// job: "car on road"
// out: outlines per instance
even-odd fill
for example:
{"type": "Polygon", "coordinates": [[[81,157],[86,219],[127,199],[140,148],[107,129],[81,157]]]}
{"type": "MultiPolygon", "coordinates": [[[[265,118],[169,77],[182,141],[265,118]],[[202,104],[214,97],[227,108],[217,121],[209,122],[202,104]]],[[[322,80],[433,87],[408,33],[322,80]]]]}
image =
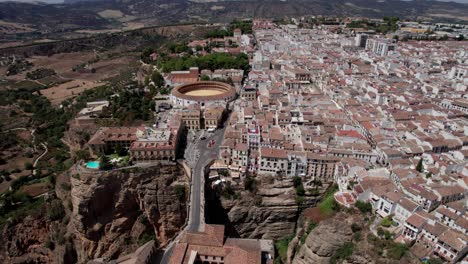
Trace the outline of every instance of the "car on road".
{"type": "Polygon", "coordinates": [[[206,139],[206,136],[203,136],[199,139],[204,140],[206,139]]]}

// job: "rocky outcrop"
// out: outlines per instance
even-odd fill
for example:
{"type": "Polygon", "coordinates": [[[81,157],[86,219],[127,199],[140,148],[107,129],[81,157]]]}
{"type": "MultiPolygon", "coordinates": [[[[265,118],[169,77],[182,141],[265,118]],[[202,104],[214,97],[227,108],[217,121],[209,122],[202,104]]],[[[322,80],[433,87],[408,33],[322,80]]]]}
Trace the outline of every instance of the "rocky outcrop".
{"type": "MultiPolygon", "coordinates": [[[[259,180],[261,183],[259,189],[255,195],[247,191],[243,191],[239,199],[230,200],[222,198],[221,205],[227,215],[227,222],[236,232],[241,238],[254,238],[279,239],[294,233],[296,222],[302,207],[297,204],[295,191],[290,181],[277,181],[269,184],[264,181],[259,180]]],[[[306,196],[303,202],[303,206],[311,206],[315,204],[318,197],[314,196],[306,196]]]]}
{"type": "Polygon", "coordinates": [[[291,264],[329,263],[332,258],[339,259],[338,263],[366,264],[381,263],[401,263],[416,264],[420,262],[418,258],[414,256],[409,252],[406,252],[401,255],[389,253],[396,244],[393,240],[380,239],[373,236],[369,229],[369,220],[361,213],[356,210],[344,210],[338,213],[331,218],[323,220],[307,235],[305,242],[295,254],[291,264]],[[338,255],[339,249],[345,248],[346,243],[349,250],[350,244],[352,249],[349,255],[344,255],[343,251],[338,255]]]}
{"type": "Polygon", "coordinates": [[[299,251],[294,258],[292,264],[325,263],[329,263],[330,259],[335,252],[347,242],[351,242],[353,233],[350,225],[353,223],[353,218],[348,217],[344,214],[340,214],[330,219],[322,222],[308,235],[308,236],[305,242],[301,247],[299,251]]]}
{"type": "Polygon", "coordinates": [[[0,263],[50,263],[53,259],[53,255],[51,251],[43,246],[49,235],[49,224],[45,219],[42,214],[39,214],[34,216],[28,216],[15,223],[10,223],[5,226],[2,236],[2,250],[3,254],[0,254],[0,263]]]}
{"type": "Polygon", "coordinates": [[[73,211],[71,224],[73,228],[80,254],[79,259],[84,260],[102,257],[112,259],[136,249],[144,234],[150,237],[154,236],[157,245],[162,246],[174,235],[178,232],[185,222],[186,218],[186,205],[184,200],[177,197],[173,187],[178,184],[185,184],[187,180],[182,169],[177,165],[159,165],[145,169],[132,169],[100,174],[76,174],[72,176],[71,181],[72,188],[71,195],[73,211]]]}

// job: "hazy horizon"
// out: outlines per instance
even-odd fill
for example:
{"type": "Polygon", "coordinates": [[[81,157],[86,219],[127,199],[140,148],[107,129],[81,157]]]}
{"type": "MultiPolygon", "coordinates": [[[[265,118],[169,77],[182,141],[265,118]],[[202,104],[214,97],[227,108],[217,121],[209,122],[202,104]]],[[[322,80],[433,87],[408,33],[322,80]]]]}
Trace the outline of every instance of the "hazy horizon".
{"type": "MultiPolygon", "coordinates": [[[[52,4],[61,3],[65,2],[62,0],[39,0],[41,1],[33,0],[0,0],[0,2],[23,2],[27,3],[40,2],[52,4]]],[[[455,2],[464,4],[468,4],[468,0],[436,0],[434,1],[449,2],[455,2]]],[[[404,1],[409,1],[407,0],[401,0],[404,1]]],[[[408,0],[410,1],[412,0],[408,0]]]]}

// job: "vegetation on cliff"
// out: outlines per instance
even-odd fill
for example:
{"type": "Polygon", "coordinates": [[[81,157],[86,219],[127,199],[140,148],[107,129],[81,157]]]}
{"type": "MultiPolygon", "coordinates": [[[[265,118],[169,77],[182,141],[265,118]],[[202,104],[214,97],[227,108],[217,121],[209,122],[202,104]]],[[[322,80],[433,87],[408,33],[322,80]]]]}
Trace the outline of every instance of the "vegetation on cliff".
{"type": "Polygon", "coordinates": [[[156,63],[157,67],[164,72],[178,71],[183,70],[187,70],[191,67],[197,67],[201,70],[207,69],[211,70],[222,69],[242,69],[245,71],[249,70],[250,66],[247,54],[241,53],[237,55],[232,55],[225,53],[214,53],[199,57],[188,55],[181,57],[170,57],[163,54],[159,58],[156,63]]]}
{"type": "Polygon", "coordinates": [[[208,32],[205,35],[206,38],[222,38],[228,36],[233,36],[234,30],[236,29],[240,29],[242,34],[252,34],[252,20],[240,20],[234,19],[226,29],[215,29],[208,32]]]}

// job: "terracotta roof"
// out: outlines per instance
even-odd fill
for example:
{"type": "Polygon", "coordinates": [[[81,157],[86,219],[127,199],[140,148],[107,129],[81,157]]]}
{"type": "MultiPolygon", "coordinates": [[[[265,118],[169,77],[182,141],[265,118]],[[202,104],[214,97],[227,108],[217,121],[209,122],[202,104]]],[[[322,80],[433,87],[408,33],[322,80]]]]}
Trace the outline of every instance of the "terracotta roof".
{"type": "Polygon", "coordinates": [[[467,240],[467,236],[459,232],[455,231],[451,229],[447,229],[443,234],[439,236],[439,241],[441,241],[447,244],[451,247],[455,249],[460,252],[461,251],[465,248],[465,244],[467,240]]]}
{"type": "Polygon", "coordinates": [[[262,147],[260,150],[261,156],[262,157],[274,158],[279,159],[287,159],[287,153],[286,151],[282,149],[278,149],[262,147]]]}
{"type": "Polygon", "coordinates": [[[259,240],[253,239],[244,239],[228,238],[224,241],[224,225],[205,225],[205,231],[193,233],[191,232],[187,232],[183,234],[179,242],[175,247],[169,263],[173,264],[188,263],[192,254],[196,254],[203,262],[205,255],[209,259],[212,257],[218,257],[223,259],[223,263],[228,264],[262,264],[262,249],[259,240]]]}
{"type": "Polygon", "coordinates": [[[414,213],[406,220],[406,222],[419,229],[423,226],[426,221],[427,220],[419,215],[420,214],[414,213]]]}
{"type": "Polygon", "coordinates": [[[429,233],[433,235],[438,237],[439,236],[449,228],[437,222],[434,222],[434,225],[428,223],[422,228],[429,233]]]}
{"type": "Polygon", "coordinates": [[[398,202],[398,203],[400,206],[404,208],[410,212],[413,212],[418,206],[418,204],[412,201],[405,197],[398,202]]]}

